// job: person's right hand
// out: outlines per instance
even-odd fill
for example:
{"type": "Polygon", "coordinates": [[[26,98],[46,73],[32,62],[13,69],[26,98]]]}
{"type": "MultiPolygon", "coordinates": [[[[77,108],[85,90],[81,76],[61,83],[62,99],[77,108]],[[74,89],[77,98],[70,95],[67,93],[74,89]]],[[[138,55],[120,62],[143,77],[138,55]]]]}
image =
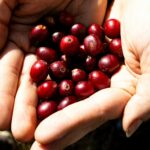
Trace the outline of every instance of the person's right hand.
{"type": "Polygon", "coordinates": [[[89,25],[89,22],[96,22],[100,24],[102,23],[104,17],[107,4],[106,0],[92,0],[92,4],[90,0],[16,0],[0,0],[0,48],[1,52],[0,57],[0,130],[9,129],[11,124],[12,133],[17,140],[25,141],[29,141],[33,138],[35,129],[37,124],[36,118],[36,106],[37,102],[36,87],[34,83],[31,80],[29,73],[31,66],[36,60],[35,55],[30,53],[31,51],[30,43],[28,38],[28,34],[32,27],[40,18],[48,13],[51,14],[58,12],[66,8],[74,14],[77,15],[76,20],[84,23],[89,25]]]}
{"type": "Polygon", "coordinates": [[[149,11],[150,1],[144,0],[115,0],[111,8],[107,19],[110,18],[115,18],[121,21],[121,36],[124,56],[125,58],[125,64],[111,79],[111,87],[106,89],[101,90],[95,93],[95,94],[84,100],[69,106],[65,108],[61,111],[55,113],[41,122],[37,128],[35,132],[35,141],[31,149],[34,150],[58,150],[63,149],[67,146],[75,142],[84,136],[91,131],[103,124],[105,122],[117,118],[122,115],[123,119],[123,128],[127,135],[127,136],[131,136],[141,123],[149,119],[150,117],[150,93],[149,89],[150,81],[150,32],[149,28],[150,24],[150,20],[149,11]],[[46,129],[50,129],[49,131],[46,129]]]}

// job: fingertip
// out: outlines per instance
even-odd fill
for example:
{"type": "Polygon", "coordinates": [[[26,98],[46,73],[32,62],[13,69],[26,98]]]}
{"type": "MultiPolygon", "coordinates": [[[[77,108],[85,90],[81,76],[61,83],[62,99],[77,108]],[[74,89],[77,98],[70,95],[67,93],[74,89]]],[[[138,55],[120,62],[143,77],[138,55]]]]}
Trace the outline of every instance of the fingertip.
{"type": "Polygon", "coordinates": [[[145,104],[142,102],[140,97],[136,95],[134,95],[127,104],[124,111],[123,118],[123,129],[125,132],[127,137],[128,137],[132,136],[143,122],[148,116],[147,117],[148,113],[147,115],[148,110],[150,110],[150,108],[145,108],[145,104]]]}

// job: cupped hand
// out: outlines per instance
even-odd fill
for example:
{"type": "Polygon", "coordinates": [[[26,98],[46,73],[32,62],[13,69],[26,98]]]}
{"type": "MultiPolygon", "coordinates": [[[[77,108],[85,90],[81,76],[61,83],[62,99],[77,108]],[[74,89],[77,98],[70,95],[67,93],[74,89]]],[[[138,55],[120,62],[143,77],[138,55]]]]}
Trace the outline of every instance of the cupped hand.
{"type": "Polygon", "coordinates": [[[121,68],[111,79],[111,87],[100,91],[96,93],[90,97],[82,101],[69,106],[61,111],[57,112],[49,117],[39,124],[35,132],[35,141],[31,149],[34,150],[46,150],[50,149],[58,150],[63,149],[69,145],[75,142],[91,131],[98,127],[105,122],[109,120],[117,118],[122,115],[123,119],[123,126],[125,133],[126,131],[127,136],[131,136],[133,133],[139,126],[143,122],[150,118],[150,94],[149,90],[150,78],[150,62],[149,58],[150,52],[150,33],[149,29],[150,23],[150,18],[148,15],[150,2],[146,1],[138,0],[132,0],[134,1],[126,0],[121,1],[119,0],[115,0],[111,7],[107,16],[107,18],[115,18],[121,21],[121,34],[124,57],[125,57],[125,64],[121,68]]]}
{"type": "Polygon", "coordinates": [[[92,5],[90,0],[52,0],[14,0],[1,0],[0,5],[0,47],[1,51],[0,60],[0,120],[0,130],[9,129],[11,124],[11,129],[14,136],[17,140],[23,141],[27,141],[31,140],[34,136],[34,132],[37,125],[36,112],[37,99],[36,92],[36,88],[35,84],[31,80],[29,74],[30,69],[32,64],[36,61],[35,55],[30,53],[32,50],[28,37],[28,34],[32,27],[40,18],[48,13],[52,14],[57,12],[66,8],[70,11],[77,16],[76,20],[88,24],[92,21],[93,22],[102,23],[104,17],[107,4],[107,1],[101,0],[93,0],[92,5]]]}

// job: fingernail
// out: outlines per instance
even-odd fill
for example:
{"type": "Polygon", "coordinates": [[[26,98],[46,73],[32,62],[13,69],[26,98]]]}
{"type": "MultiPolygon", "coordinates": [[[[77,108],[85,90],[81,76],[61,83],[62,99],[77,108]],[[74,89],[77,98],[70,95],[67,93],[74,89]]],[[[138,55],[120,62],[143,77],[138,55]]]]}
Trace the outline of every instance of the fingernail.
{"type": "Polygon", "coordinates": [[[130,137],[139,127],[142,123],[142,120],[136,120],[136,121],[132,123],[126,132],[126,137],[130,137]]]}

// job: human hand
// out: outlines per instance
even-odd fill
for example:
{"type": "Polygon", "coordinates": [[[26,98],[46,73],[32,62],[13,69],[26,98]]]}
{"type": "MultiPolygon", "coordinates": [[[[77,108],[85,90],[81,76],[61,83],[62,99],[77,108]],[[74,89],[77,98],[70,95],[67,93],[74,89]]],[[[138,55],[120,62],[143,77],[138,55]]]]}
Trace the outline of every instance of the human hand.
{"type": "Polygon", "coordinates": [[[120,20],[121,20],[122,31],[121,31],[123,48],[125,60],[126,65],[128,69],[134,76],[137,80],[136,86],[135,87],[136,91],[127,104],[124,111],[123,118],[123,127],[127,135],[127,136],[131,136],[135,131],[141,124],[143,122],[149,119],[150,117],[150,96],[149,87],[148,89],[150,82],[150,62],[149,58],[150,54],[150,33],[149,29],[150,23],[150,17],[147,15],[149,11],[150,2],[145,0],[144,1],[140,0],[133,0],[132,2],[128,0],[124,0],[122,3],[122,7],[124,5],[120,20]]]}
{"type": "Polygon", "coordinates": [[[109,120],[117,118],[123,113],[123,127],[128,137],[135,131],[142,121],[149,119],[149,114],[150,109],[149,98],[150,97],[148,89],[149,83],[149,64],[150,62],[148,58],[149,57],[150,37],[149,27],[150,23],[150,19],[148,15],[149,9],[149,1],[133,0],[132,2],[128,0],[121,1],[115,0],[112,6],[108,15],[108,18],[115,18],[121,21],[121,34],[124,57],[125,57],[125,66],[122,66],[119,72],[114,75],[111,80],[111,87],[107,89],[102,90],[96,93],[87,99],[69,106],[63,110],[52,115],[43,121],[37,128],[35,134],[35,139],[36,141],[33,145],[31,149],[33,150],[62,149],[67,146],[75,142],[91,131],[99,126],[105,122],[109,120]],[[46,130],[49,129],[49,132],[46,130]]]}
{"type": "Polygon", "coordinates": [[[68,10],[77,15],[76,19],[87,24],[92,21],[93,22],[102,23],[104,17],[105,11],[107,5],[107,1],[101,0],[94,0],[92,4],[91,3],[89,8],[89,0],[83,1],[85,0],[56,0],[58,1],[50,0],[34,0],[30,1],[20,0],[17,1],[13,0],[2,0],[0,3],[0,47],[1,51],[0,62],[0,107],[1,112],[0,117],[0,129],[2,130],[10,128],[10,123],[11,125],[12,133],[17,140],[24,141],[28,141],[33,138],[35,129],[37,124],[36,115],[37,96],[36,95],[36,87],[33,83],[30,78],[29,73],[31,66],[36,60],[35,55],[30,53],[32,50],[28,38],[28,34],[31,29],[33,24],[43,16],[48,13],[54,13],[59,11],[67,7],[68,10]]]}

